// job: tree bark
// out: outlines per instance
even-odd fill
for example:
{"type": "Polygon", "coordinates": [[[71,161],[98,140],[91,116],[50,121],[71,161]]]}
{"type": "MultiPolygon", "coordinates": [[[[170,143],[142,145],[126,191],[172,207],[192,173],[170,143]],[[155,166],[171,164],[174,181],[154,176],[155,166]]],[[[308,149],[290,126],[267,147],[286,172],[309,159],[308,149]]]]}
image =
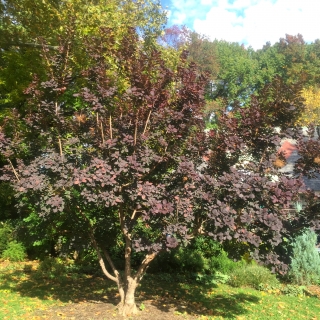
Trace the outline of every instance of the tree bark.
{"type": "Polygon", "coordinates": [[[135,279],[129,276],[125,279],[126,283],[123,288],[121,284],[118,288],[121,299],[121,300],[120,304],[118,306],[119,314],[126,316],[138,313],[138,309],[135,302],[135,291],[137,287],[138,283],[135,279]]]}

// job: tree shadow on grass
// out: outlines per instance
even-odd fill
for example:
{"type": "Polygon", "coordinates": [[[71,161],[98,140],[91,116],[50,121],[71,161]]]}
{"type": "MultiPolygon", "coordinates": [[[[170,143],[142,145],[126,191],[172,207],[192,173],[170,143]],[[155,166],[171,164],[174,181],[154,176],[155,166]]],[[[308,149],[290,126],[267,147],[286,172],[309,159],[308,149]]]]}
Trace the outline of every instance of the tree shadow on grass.
{"type": "Polygon", "coordinates": [[[22,296],[26,296],[43,300],[58,300],[65,303],[70,302],[81,302],[90,300],[93,301],[106,302],[117,301],[117,290],[113,283],[100,277],[88,276],[84,276],[73,274],[68,274],[48,277],[40,274],[36,271],[32,271],[25,273],[21,270],[15,270],[2,276],[0,284],[0,290],[10,290],[18,292],[22,296]]]}
{"type": "Polygon", "coordinates": [[[214,293],[219,286],[213,285],[199,285],[196,283],[191,283],[186,286],[185,283],[167,283],[154,281],[151,279],[143,283],[139,291],[143,293],[146,291],[145,297],[153,296],[152,305],[157,306],[162,312],[168,312],[173,306],[178,314],[183,314],[185,313],[198,315],[207,315],[220,316],[224,318],[233,318],[236,316],[247,314],[246,305],[254,303],[259,303],[259,298],[249,293],[214,293]]]}
{"type": "MultiPolygon", "coordinates": [[[[230,293],[214,293],[213,286],[207,286],[190,283],[186,288],[185,283],[172,282],[168,282],[154,278],[151,276],[143,281],[136,294],[138,304],[143,303],[149,304],[155,307],[161,312],[167,313],[186,314],[218,316],[225,318],[233,318],[240,315],[247,315],[246,305],[253,303],[258,303],[259,299],[253,295],[241,293],[234,294],[230,293]]],[[[30,271],[26,273],[22,270],[15,270],[5,274],[2,278],[0,284],[0,290],[12,290],[17,292],[22,296],[37,298],[44,300],[58,300],[65,303],[70,302],[76,303],[83,302],[95,302],[110,303],[116,306],[119,301],[119,297],[117,289],[113,282],[100,277],[71,274],[60,275],[51,279],[38,273],[37,271],[30,271]]]]}

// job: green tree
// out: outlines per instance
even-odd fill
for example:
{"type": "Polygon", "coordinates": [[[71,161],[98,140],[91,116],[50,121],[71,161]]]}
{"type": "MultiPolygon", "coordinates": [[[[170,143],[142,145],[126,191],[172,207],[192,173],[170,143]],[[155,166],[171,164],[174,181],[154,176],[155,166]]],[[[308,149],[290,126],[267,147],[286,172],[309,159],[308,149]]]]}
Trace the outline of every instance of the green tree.
{"type": "MultiPolygon", "coordinates": [[[[83,45],[83,38],[89,35],[93,36],[98,34],[101,27],[112,28],[115,40],[113,44],[115,48],[125,34],[127,25],[136,27],[147,45],[152,45],[160,34],[165,22],[165,15],[157,1],[149,0],[130,1],[110,0],[38,0],[34,1],[26,0],[17,1],[9,0],[1,3],[0,12],[0,65],[0,107],[19,107],[24,101],[23,91],[32,79],[33,74],[37,74],[41,79],[52,66],[52,62],[48,60],[48,55],[42,50],[43,46],[47,50],[58,50],[62,38],[68,42],[69,46],[64,53],[73,61],[72,72],[76,73],[79,67],[90,63],[86,59],[85,49],[83,45]]],[[[60,72],[70,75],[71,70],[62,69],[60,72]]]]}

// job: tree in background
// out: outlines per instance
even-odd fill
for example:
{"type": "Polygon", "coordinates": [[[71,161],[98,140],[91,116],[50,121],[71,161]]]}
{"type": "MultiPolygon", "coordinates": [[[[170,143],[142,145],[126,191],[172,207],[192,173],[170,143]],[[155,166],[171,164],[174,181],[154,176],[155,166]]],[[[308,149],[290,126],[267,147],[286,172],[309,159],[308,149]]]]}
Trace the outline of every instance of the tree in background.
{"type": "Polygon", "coordinates": [[[297,125],[303,126],[307,126],[311,124],[318,126],[320,125],[320,90],[316,88],[310,87],[309,88],[305,88],[303,89],[301,94],[302,96],[305,100],[305,106],[303,112],[297,121],[297,125]]]}
{"type": "Polygon", "coordinates": [[[31,82],[33,74],[37,74],[40,78],[46,74],[51,64],[43,50],[58,50],[62,38],[69,44],[65,52],[73,62],[72,71],[76,72],[78,68],[87,64],[85,50],[82,44],[83,38],[89,35],[93,36],[99,33],[100,26],[112,28],[114,37],[121,39],[128,25],[135,26],[146,43],[152,45],[160,34],[166,21],[165,15],[158,1],[148,0],[129,1],[111,0],[90,1],[84,0],[38,0],[34,1],[26,0],[17,1],[9,0],[0,4],[0,90],[0,107],[4,108],[21,107],[24,102],[23,90],[31,82]]]}
{"type": "MultiPolygon", "coordinates": [[[[11,131],[13,135],[25,130],[24,124],[18,120],[17,116],[25,115],[26,101],[26,96],[23,92],[37,74],[39,81],[45,81],[47,74],[51,72],[51,78],[55,78],[62,93],[65,88],[64,84],[72,80],[75,88],[80,70],[84,67],[88,67],[92,61],[88,57],[83,41],[88,36],[98,36],[101,27],[112,28],[112,46],[115,51],[127,30],[128,25],[133,26],[137,29],[145,47],[156,45],[156,40],[162,31],[166,18],[164,12],[157,1],[150,0],[136,1],[102,0],[98,1],[70,0],[66,1],[54,0],[23,0],[19,1],[9,0],[0,3],[0,120],[1,126],[5,124],[6,132],[11,131]],[[61,61],[69,61],[64,65],[60,64],[60,69],[53,67],[57,62],[50,59],[54,53],[59,54],[61,61]],[[58,52],[63,47],[64,52],[58,52]]],[[[0,185],[0,202],[4,209],[0,216],[0,220],[18,217],[16,213],[14,195],[4,182],[0,185]]],[[[23,145],[17,146],[21,157],[28,157],[27,147],[23,145]]],[[[169,61],[176,61],[178,55],[171,52],[167,59],[169,61]]],[[[0,167],[7,162],[7,158],[0,158],[0,167]]],[[[117,77],[121,77],[121,72],[118,72],[117,77]]]]}

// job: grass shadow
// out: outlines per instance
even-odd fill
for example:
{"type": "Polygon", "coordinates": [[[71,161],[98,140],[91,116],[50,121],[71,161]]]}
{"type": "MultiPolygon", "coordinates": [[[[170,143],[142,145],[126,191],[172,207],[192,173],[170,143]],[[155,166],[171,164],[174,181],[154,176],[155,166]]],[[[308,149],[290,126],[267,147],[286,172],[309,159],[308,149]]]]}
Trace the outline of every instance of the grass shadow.
{"type": "Polygon", "coordinates": [[[25,296],[45,300],[58,300],[65,303],[70,302],[99,301],[104,302],[108,301],[109,302],[117,301],[116,297],[117,291],[113,283],[100,277],[87,276],[71,274],[60,275],[55,277],[48,277],[41,275],[36,271],[30,271],[26,273],[22,270],[13,270],[2,275],[0,285],[0,290],[10,290],[18,292],[21,296],[25,296]]]}
{"type": "Polygon", "coordinates": [[[174,306],[177,314],[183,314],[185,313],[199,315],[209,315],[220,316],[224,318],[233,318],[236,316],[245,315],[249,312],[246,310],[247,304],[259,303],[260,299],[254,295],[243,293],[218,293],[218,285],[200,285],[194,282],[185,283],[160,281],[151,277],[148,277],[148,281],[145,281],[138,292],[138,297],[142,293],[145,298],[151,298],[152,305],[157,306],[162,312],[169,312],[174,306]]]}
{"type": "MultiPolygon", "coordinates": [[[[149,274],[139,287],[136,295],[138,304],[143,303],[147,301],[162,312],[172,313],[173,309],[176,314],[212,315],[227,318],[233,318],[240,315],[247,315],[246,305],[252,303],[258,303],[259,299],[253,295],[241,293],[234,294],[214,292],[217,286],[202,285],[192,282],[165,281],[167,280],[149,274]]],[[[73,303],[86,302],[101,302],[110,303],[116,306],[119,301],[119,297],[117,289],[114,283],[104,278],[78,274],[64,274],[54,277],[47,277],[34,270],[29,270],[27,273],[22,267],[19,269],[7,271],[1,275],[0,290],[9,290],[18,292],[22,296],[37,298],[43,300],[58,300],[64,303],[73,302],[73,303]]]]}

